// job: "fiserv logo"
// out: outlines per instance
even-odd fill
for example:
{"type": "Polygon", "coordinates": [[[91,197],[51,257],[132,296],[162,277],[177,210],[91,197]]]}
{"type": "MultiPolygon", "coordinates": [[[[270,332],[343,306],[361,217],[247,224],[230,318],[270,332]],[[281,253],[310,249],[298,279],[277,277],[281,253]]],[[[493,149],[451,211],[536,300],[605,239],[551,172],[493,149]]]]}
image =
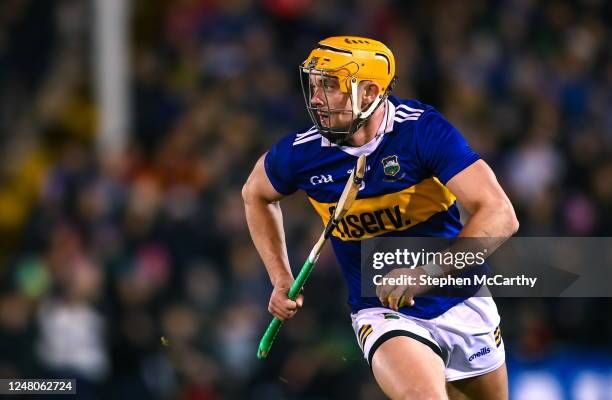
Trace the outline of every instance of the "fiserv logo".
{"type": "MultiPolygon", "coordinates": [[[[348,213],[339,223],[337,229],[333,230],[332,235],[343,240],[360,240],[377,236],[388,232],[404,230],[421,222],[425,221],[438,212],[445,211],[455,202],[455,196],[435,178],[428,178],[417,184],[397,192],[378,196],[363,198],[355,200],[348,213]]],[[[321,218],[324,224],[328,222],[335,209],[335,203],[322,203],[309,196],[311,203],[321,218]]]]}
{"type": "MultiPolygon", "coordinates": [[[[337,228],[342,238],[361,238],[366,234],[375,234],[381,231],[398,230],[404,227],[411,225],[410,219],[402,220],[402,211],[399,205],[395,205],[391,207],[375,210],[371,212],[365,212],[357,214],[348,214],[340,220],[337,228]]],[[[328,211],[331,216],[335,210],[335,206],[331,206],[328,211]]]]}
{"type": "Polygon", "coordinates": [[[484,347],[476,353],[470,356],[468,360],[468,361],[472,361],[476,358],[489,354],[491,351],[492,350],[488,347],[484,347]]]}

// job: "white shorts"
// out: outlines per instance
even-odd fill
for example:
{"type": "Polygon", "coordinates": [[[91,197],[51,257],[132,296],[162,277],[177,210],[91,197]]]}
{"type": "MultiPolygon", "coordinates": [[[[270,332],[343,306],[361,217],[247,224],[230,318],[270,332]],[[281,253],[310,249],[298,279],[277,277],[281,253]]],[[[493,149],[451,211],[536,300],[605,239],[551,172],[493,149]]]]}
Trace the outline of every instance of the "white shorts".
{"type": "Polygon", "coordinates": [[[351,315],[353,327],[360,347],[369,365],[377,348],[388,339],[397,336],[408,336],[428,346],[441,357],[445,365],[445,374],[447,382],[481,375],[499,368],[505,362],[505,350],[499,327],[500,319],[495,303],[491,297],[471,297],[453,307],[438,317],[428,320],[407,316],[387,308],[368,308],[351,315]]]}

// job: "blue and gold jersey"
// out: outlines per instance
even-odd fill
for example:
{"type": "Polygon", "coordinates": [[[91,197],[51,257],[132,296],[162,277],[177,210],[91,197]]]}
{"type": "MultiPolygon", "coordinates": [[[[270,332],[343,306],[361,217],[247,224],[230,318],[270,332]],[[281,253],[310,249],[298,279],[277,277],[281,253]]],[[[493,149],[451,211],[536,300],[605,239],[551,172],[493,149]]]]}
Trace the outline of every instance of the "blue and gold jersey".
{"type": "MultiPolygon", "coordinates": [[[[376,138],[361,147],[346,147],[332,144],[313,127],[284,137],[270,149],[265,158],[265,168],[268,178],[279,193],[288,195],[299,189],[305,191],[312,205],[326,224],[354,166],[361,153],[367,156],[365,178],[356,200],[330,239],[349,289],[349,304],[354,312],[364,308],[382,306],[377,298],[361,297],[360,240],[377,236],[399,236],[455,237],[462,228],[454,194],[444,185],[455,175],[479,159],[458,131],[432,107],[414,100],[405,100],[391,97],[387,100],[385,116],[376,138]]],[[[463,294],[458,297],[442,297],[426,296],[415,298],[415,306],[400,308],[402,313],[420,318],[434,318],[474,293],[463,294]]]]}

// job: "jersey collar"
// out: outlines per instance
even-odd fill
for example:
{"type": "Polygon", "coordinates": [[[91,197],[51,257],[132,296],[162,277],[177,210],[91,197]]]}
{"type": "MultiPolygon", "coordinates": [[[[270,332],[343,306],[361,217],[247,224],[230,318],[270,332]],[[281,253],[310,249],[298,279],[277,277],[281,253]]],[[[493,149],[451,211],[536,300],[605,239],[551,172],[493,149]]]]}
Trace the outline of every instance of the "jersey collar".
{"type": "Polygon", "coordinates": [[[321,141],[321,147],[337,147],[341,150],[349,154],[357,157],[363,154],[368,155],[375,151],[381,142],[385,134],[390,132],[393,130],[395,111],[395,107],[391,101],[387,99],[386,102],[386,106],[384,121],[381,125],[377,134],[371,141],[359,147],[346,146],[342,146],[332,143],[326,138],[322,136],[321,141]]]}

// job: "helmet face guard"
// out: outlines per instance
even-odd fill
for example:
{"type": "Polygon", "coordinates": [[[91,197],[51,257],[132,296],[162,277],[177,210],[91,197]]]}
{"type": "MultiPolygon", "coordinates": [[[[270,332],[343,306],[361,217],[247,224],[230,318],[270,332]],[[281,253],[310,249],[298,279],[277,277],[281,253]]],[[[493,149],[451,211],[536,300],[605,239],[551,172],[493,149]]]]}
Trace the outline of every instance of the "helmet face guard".
{"type": "MultiPolygon", "coordinates": [[[[323,105],[316,106],[311,103],[314,93],[315,86],[312,80],[318,77],[323,80],[328,79],[338,79],[339,84],[343,83],[333,71],[318,70],[311,67],[304,67],[300,66],[300,79],[302,91],[307,111],[312,121],[319,132],[332,143],[337,144],[344,144],[349,137],[358,129],[362,126],[364,121],[360,124],[357,120],[353,105],[355,101],[352,96],[349,96],[350,108],[331,108],[330,101],[326,89],[321,90],[322,95],[323,105]],[[347,126],[333,126],[332,121],[334,117],[339,114],[350,114],[350,119],[351,123],[347,126]],[[325,124],[323,118],[327,120],[325,124]]],[[[348,76],[342,80],[349,81],[352,77],[348,76]]]]}
{"type": "Polygon", "coordinates": [[[313,123],[320,133],[331,142],[338,145],[346,144],[347,140],[369,120],[377,108],[385,101],[394,85],[395,81],[394,72],[394,59],[392,53],[382,43],[369,39],[350,37],[336,37],[323,40],[319,44],[299,67],[301,86],[306,108],[313,123]],[[321,99],[324,105],[312,105],[315,86],[313,80],[318,78],[321,80],[330,79],[336,80],[342,93],[348,94],[350,108],[332,108],[325,87],[325,82],[320,82],[323,86],[321,99]],[[376,83],[380,89],[380,93],[371,104],[365,106],[360,103],[359,84],[363,82],[376,83]],[[334,126],[333,119],[339,114],[350,114],[350,122],[342,126],[334,126]]]}

